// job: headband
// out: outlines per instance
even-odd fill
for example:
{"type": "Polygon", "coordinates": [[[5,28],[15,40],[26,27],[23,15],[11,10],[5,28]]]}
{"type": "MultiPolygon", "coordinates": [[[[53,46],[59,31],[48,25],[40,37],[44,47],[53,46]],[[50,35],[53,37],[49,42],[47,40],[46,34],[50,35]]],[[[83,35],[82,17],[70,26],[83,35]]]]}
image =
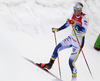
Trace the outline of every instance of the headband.
{"type": "Polygon", "coordinates": [[[76,7],[80,9],[80,10],[84,7],[81,5],[77,2],[74,7],[76,7]]]}

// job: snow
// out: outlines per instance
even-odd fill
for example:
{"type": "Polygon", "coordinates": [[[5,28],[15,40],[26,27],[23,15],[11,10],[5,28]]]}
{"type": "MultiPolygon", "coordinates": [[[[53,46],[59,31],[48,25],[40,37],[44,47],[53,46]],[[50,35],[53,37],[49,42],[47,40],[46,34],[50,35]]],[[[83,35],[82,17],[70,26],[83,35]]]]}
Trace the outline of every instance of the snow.
{"type": "MultiPolygon", "coordinates": [[[[99,71],[100,61],[100,52],[97,51],[93,49],[94,44],[96,40],[96,39],[100,32],[100,27],[99,29],[100,23],[99,24],[100,18],[100,13],[99,15],[100,9],[100,0],[0,0],[0,77],[0,81],[51,81],[58,81],[53,77],[44,72],[21,57],[22,56],[26,57],[36,62],[41,62],[45,63],[49,61],[50,58],[55,47],[54,36],[50,29],[53,27],[59,27],[65,23],[67,19],[73,11],[73,7],[75,3],[75,2],[79,1],[83,3],[84,7],[83,12],[85,12],[88,16],[90,21],[86,35],[86,40],[85,45],[83,49],[85,56],[90,68],[94,78],[93,80],[88,70],[87,66],[81,53],[76,63],[76,64],[78,71],[77,81],[99,81],[99,77],[100,69],[99,71]]],[[[62,77],[62,81],[71,81],[71,72],[68,64],[68,60],[71,52],[71,49],[62,50],[59,54],[62,77]]],[[[60,32],[56,33],[57,37],[57,42],[59,42],[63,39],[70,35],[71,29],[71,27],[68,28],[60,32]]],[[[58,77],[59,77],[58,65],[57,61],[57,59],[55,63],[50,71],[58,77]]]]}

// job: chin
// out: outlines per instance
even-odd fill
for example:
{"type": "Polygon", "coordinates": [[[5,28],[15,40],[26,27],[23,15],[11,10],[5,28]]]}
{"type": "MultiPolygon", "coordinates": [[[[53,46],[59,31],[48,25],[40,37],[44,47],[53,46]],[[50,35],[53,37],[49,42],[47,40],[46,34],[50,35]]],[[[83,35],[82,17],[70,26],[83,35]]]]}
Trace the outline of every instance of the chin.
{"type": "Polygon", "coordinates": [[[76,13],[73,14],[78,15],[76,13]]]}

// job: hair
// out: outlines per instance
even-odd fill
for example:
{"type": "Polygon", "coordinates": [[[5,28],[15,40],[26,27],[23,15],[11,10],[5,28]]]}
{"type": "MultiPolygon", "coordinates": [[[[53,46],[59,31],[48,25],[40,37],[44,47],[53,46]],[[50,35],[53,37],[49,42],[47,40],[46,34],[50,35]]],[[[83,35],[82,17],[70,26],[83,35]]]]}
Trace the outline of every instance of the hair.
{"type": "Polygon", "coordinates": [[[77,2],[82,6],[83,8],[83,4],[81,2],[77,2]]]}

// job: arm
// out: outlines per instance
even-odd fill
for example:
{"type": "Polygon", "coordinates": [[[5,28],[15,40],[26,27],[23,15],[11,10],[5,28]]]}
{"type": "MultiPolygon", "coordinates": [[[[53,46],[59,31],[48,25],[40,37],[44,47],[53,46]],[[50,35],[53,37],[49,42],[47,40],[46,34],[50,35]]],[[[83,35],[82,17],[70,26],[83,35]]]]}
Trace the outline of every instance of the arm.
{"type": "Polygon", "coordinates": [[[82,33],[80,32],[85,33],[86,33],[86,31],[85,27],[81,26],[80,25],[76,23],[74,26],[74,28],[77,32],[78,33],[82,33]]]}
{"type": "Polygon", "coordinates": [[[57,32],[66,28],[70,25],[69,22],[65,21],[67,22],[59,28],[52,28],[52,32],[56,32],[55,31],[57,32]]]}
{"type": "Polygon", "coordinates": [[[67,22],[59,28],[58,29],[59,31],[64,29],[68,27],[70,25],[69,22],[67,22]]]}

